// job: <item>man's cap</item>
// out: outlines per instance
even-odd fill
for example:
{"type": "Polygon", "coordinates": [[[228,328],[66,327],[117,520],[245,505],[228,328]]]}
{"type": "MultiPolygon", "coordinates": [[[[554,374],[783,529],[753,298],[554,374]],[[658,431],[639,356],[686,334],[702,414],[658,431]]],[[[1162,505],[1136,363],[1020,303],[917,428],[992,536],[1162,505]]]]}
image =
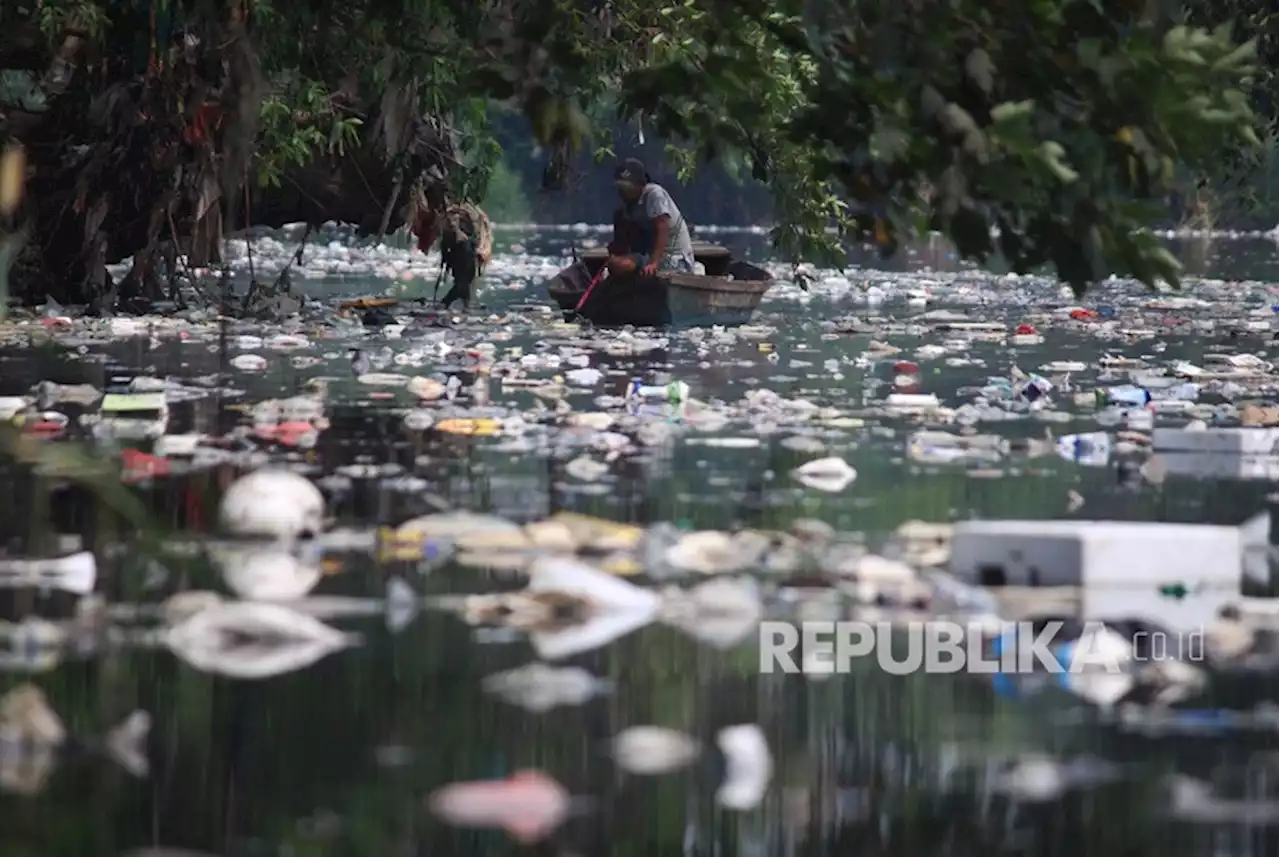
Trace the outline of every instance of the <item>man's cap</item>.
{"type": "Polygon", "coordinates": [[[623,181],[638,185],[643,185],[649,182],[649,176],[643,163],[635,158],[626,158],[619,163],[615,171],[615,181],[623,181]]]}

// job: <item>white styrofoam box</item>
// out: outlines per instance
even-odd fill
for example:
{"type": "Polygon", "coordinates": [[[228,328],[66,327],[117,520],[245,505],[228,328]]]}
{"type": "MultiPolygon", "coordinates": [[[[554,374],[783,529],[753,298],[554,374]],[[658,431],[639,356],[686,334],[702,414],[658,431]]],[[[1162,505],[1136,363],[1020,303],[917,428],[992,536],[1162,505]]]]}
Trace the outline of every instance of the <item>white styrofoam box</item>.
{"type": "Polygon", "coordinates": [[[1082,588],[1080,618],[1087,620],[1120,620],[1141,619],[1176,632],[1199,631],[1212,621],[1224,605],[1238,601],[1241,595],[1242,563],[1245,538],[1241,528],[1222,526],[1101,521],[1014,521],[972,521],[956,523],[951,545],[950,572],[958,578],[978,585],[1077,586],[1082,588]],[[1161,586],[1183,584],[1190,593],[1180,600],[1161,594],[1161,586]]]}
{"type": "Polygon", "coordinates": [[[1280,481],[1280,456],[1266,456],[1176,452],[1159,454],[1159,460],[1165,465],[1167,474],[1204,478],[1280,481]]]}
{"type": "Polygon", "coordinates": [[[1190,430],[1179,428],[1156,428],[1152,435],[1152,448],[1156,453],[1173,452],[1206,453],[1253,456],[1280,456],[1280,428],[1242,427],[1238,428],[1209,428],[1197,430],[1190,430]]]}

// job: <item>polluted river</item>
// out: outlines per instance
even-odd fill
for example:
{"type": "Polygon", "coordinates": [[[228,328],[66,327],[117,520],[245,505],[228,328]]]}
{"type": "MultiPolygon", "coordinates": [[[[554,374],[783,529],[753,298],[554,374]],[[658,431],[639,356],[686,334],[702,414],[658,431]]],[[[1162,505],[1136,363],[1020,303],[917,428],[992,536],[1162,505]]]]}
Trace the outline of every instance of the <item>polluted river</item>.
{"type": "Polygon", "coordinates": [[[962,266],[936,244],[836,271],[774,263],[759,233],[706,233],[779,278],[745,327],[602,330],[563,320],[541,285],[603,234],[588,227],[504,230],[470,310],[433,306],[439,257],[361,241],[331,224],[291,266],[298,228],[231,242],[234,295],[290,266],[290,294],[260,312],[219,313],[196,289],[147,316],[90,317],[74,306],[12,311],[0,325],[6,489],[0,496],[0,854],[152,857],[454,854],[707,855],[1275,854],[1277,834],[1277,255],[1274,235],[1173,240],[1190,276],[1176,294],[1113,279],[1078,299],[1051,280],[962,266]],[[1048,658],[1024,657],[1025,627],[1055,626],[1048,658]],[[938,629],[957,630],[952,669],[937,658],[938,629]]]}

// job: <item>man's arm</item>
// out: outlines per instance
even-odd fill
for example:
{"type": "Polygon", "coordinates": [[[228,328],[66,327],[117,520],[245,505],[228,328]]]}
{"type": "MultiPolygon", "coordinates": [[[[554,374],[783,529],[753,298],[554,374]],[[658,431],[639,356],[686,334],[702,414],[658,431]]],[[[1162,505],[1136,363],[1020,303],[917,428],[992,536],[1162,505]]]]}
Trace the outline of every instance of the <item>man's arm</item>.
{"type": "Polygon", "coordinates": [[[647,268],[657,269],[665,257],[670,241],[670,216],[666,214],[653,218],[654,236],[653,251],[647,268]]]}
{"type": "Polygon", "coordinates": [[[654,241],[650,262],[646,269],[646,273],[652,274],[660,267],[670,246],[671,227],[679,213],[673,200],[665,189],[657,185],[648,185],[643,198],[646,214],[651,218],[654,232],[654,241]]]}

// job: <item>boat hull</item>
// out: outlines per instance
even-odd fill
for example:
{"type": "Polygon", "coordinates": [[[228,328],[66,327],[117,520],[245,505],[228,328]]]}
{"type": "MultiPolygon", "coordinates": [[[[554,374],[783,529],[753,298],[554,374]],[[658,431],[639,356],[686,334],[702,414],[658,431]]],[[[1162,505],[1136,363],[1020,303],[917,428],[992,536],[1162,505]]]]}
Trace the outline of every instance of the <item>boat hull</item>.
{"type": "Polygon", "coordinates": [[[607,277],[595,287],[582,305],[578,305],[607,256],[599,251],[588,254],[547,281],[546,289],[568,318],[582,318],[598,326],[624,326],[683,327],[717,325],[732,326],[749,322],[763,295],[774,284],[767,272],[747,263],[730,261],[723,248],[709,248],[722,252],[718,255],[704,250],[708,270],[720,269],[717,274],[699,275],[679,273],[665,273],[655,276],[607,277]]]}

